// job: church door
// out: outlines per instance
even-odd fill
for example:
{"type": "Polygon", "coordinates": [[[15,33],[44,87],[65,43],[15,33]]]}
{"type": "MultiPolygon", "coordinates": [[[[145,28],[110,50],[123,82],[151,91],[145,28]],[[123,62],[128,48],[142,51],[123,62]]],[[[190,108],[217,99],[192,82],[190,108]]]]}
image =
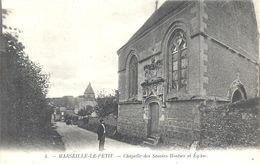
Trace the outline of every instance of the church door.
{"type": "Polygon", "coordinates": [[[151,103],[150,105],[149,103],[150,117],[148,124],[148,136],[152,136],[157,134],[158,133],[159,119],[159,104],[157,103],[151,103]]]}

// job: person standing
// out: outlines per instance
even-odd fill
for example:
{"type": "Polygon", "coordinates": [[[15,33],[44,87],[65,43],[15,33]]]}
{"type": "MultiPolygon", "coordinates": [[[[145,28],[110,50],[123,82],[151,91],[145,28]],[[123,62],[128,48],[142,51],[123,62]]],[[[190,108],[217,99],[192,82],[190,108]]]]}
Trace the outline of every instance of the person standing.
{"type": "Polygon", "coordinates": [[[102,119],[101,118],[100,123],[98,127],[97,132],[99,143],[99,151],[103,151],[104,150],[105,136],[106,131],[105,130],[104,120],[102,119]]]}

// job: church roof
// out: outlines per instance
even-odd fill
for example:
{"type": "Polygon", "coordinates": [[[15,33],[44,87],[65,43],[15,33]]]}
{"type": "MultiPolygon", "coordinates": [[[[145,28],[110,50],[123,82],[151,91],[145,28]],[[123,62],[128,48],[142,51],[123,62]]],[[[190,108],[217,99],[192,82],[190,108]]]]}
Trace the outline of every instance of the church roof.
{"type": "Polygon", "coordinates": [[[85,94],[94,94],[94,91],[91,85],[91,83],[89,83],[84,93],[85,94]]]}
{"type": "Polygon", "coordinates": [[[160,8],[155,11],[141,27],[128,41],[122,48],[129,43],[134,40],[141,36],[144,33],[149,29],[153,27],[153,26],[157,24],[170,14],[172,12],[176,9],[180,7],[184,2],[189,2],[190,0],[168,0],[162,4],[160,8]]]}

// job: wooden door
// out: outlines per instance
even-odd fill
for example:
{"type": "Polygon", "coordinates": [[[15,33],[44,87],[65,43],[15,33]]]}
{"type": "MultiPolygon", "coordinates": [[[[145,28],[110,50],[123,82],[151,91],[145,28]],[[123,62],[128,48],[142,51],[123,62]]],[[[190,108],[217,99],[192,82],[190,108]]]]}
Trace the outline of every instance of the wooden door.
{"type": "Polygon", "coordinates": [[[150,105],[149,103],[150,116],[148,130],[148,135],[151,136],[152,136],[158,133],[159,119],[159,104],[157,103],[151,103],[150,105]]]}

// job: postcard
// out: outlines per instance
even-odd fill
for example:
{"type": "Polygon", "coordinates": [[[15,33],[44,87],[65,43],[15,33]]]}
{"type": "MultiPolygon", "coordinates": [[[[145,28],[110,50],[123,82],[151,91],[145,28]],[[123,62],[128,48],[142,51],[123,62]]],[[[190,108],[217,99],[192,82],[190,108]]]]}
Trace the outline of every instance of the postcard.
{"type": "Polygon", "coordinates": [[[163,162],[180,164],[187,163],[245,163],[254,164],[260,162],[260,115],[260,69],[259,42],[260,2],[255,0],[56,0],[1,0],[0,61],[0,145],[0,163],[6,164],[23,163],[80,163],[97,162],[120,163],[163,162]]]}

